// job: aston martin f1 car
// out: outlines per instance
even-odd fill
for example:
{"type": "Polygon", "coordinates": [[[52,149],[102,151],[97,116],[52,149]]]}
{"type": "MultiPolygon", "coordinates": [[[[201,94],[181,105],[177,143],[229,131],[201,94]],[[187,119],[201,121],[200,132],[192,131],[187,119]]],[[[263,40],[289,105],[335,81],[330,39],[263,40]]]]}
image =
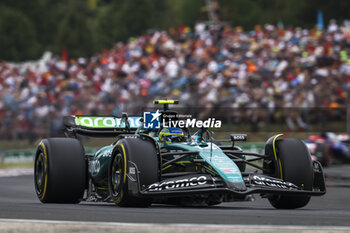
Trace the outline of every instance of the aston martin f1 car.
{"type": "MultiPolygon", "coordinates": [[[[36,193],[42,203],[78,203],[82,201],[98,201],[113,202],[122,207],[128,206],[147,207],[154,203],[181,205],[216,205],[224,202],[245,200],[253,194],[258,194],[268,199],[272,206],[278,209],[289,209],[300,208],[308,204],[311,196],[320,196],[326,193],[324,177],[321,164],[316,161],[311,161],[309,152],[302,140],[283,138],[281,134],[274,136],[267,140],[264,154],[253,153],[242,150],[234,143],[248,139],[246,134],[232,134],[227,144],[221,143],[213,139],[211,131],[207,128],[201,126],[193,135],[189,128],[165,127],[163,120],[157,128],[144,127],[143,117],[129,116],[124,113],[121,117],[109,116],[68,116],[64,118],[66,138],[53,138],[43,139],[38,146],[36,151],[34,176],[36,193]],[[93,137],[115,137],[114,143],[101,148],[94,154],[85,154],[83,144],[77,139],[78,134],[93,137]]],[[[160,113],[176,113],[168,109],[168,105],[179,101],[159,100],[153,104],[164,104],[164,109],[160,113]]]]}

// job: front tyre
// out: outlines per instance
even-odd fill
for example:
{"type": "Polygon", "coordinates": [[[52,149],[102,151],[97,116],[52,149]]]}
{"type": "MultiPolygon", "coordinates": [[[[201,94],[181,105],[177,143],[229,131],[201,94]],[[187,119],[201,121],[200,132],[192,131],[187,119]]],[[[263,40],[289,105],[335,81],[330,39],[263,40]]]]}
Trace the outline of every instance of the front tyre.
{"type": "Polygon", "coordinates": [[[34,180],[36,193],[39,199],[43,203],[78,203],[83,196],[86,183],[86,162],[84,158],[84,148],[78,140],[69,138],[51,138],[42,140],[37,149],[35,158],[34,169],[34,180]]]}
{"type": "MultiPolygon", "coordinates": [[[[297,139],[283,139],[276,141],[276,149],[277,157],[278,161],[276,161],[279,177],[285,181],[291,182],[304,190],[312,190],[313,180],[313,171],[311,157],[307,148],[305,144],[301,141],[297,139]]],[[[278,209],[291,209],[300,208],[306,206],[310,200],[310,196],[294,195],[274,195],[269,198],[271,205],[278,209]]]]}
{"type": "Polygon", "coordinates": [[[128,185],[129,185],[127,174],[129,167],[129,161],[136,165],[139,173],[139,178],[140,186],[143,187],[158,181],[158,161],[156,149],[154,143],[150,141],[139,139],[141,138],[130,138],[126,139],[121,139],[116,145],[113,151],[110,162],[108,182],[109,184],[109,191],[113,201],[119,206],[126,207],[146,207],[151,204],[150,200],[145,198],[136,197],[129,193],[128,185]]]}

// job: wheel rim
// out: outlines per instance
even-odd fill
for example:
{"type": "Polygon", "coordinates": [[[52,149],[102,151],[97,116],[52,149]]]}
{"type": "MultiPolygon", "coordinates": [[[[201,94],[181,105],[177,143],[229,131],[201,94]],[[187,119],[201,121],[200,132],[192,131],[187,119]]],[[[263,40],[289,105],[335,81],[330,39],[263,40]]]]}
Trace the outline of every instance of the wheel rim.
{"type": "Polygon", "coordinates": [[[112,194],[115,198],[116,197],[119,195],[120,195],[122,188],[123,184],[122,177],[123,177],[122,175],[124,171],[123,166],[123,160],[121,154],[118,154],[113,158],[111,180],[112,194]]]}
{"type": "Polygon", "coordinates": [[[45,178],[45,163],[44,156],[43,152],[40,152],[37,157],[36,161],[35,162],[35,184],[37,193],[40,195],[42,194],[44,188],[45,178]]]}

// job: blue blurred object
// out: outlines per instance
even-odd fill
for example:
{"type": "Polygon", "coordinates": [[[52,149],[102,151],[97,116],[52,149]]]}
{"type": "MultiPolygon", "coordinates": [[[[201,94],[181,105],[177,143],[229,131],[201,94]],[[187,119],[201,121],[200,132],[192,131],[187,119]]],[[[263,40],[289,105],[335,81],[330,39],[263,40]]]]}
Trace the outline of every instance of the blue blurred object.
{"type": "Polygon", "coordinates": [[[318,10],[317,17],[317,26],[322,30],[324,30],[324,25],[323,16],[323,12],[320,10],[318,10]]]}
{"type": "Polygon", "coordinates": [[[300,84],[300,82],[297,78],[295,79],[291,82],[291,85],[294,87],[300,84]]]}
{"type": "Polygon", "coordinates": [[[313,135],[309,136],[305,143],[309,150],[311,155],[315,156],[314,159],[318,160],[325,166],[329,166],[334,163],[350,163],[350,136],[346,134],[337,134],[330,132],[325,132],[320,135],[313,135]]]}

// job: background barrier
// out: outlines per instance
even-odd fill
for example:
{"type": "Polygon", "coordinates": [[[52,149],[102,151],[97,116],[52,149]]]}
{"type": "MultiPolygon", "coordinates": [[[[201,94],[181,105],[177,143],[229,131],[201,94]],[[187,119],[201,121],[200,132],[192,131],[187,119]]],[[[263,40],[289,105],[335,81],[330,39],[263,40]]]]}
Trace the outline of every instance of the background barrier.
{"type": "MultiPolygon", "coordinates": [[[[5,150],[3,149],[1,153],[0,160],[0,164],[8,164],[23,163],[27,163],[34,162],[35,150],[33,149],[15,149],[5,150]]],[[[265,144],[263,143],[257,143],[253,142],[251,143],[237,143],[237,145],[241,147],[244,151],[248,151],[252,152],[263,153],[265,144]]],[[[96,147],[85,147],[85,152],[88,154],[93,154],[100,148],[96,147]]]]}

